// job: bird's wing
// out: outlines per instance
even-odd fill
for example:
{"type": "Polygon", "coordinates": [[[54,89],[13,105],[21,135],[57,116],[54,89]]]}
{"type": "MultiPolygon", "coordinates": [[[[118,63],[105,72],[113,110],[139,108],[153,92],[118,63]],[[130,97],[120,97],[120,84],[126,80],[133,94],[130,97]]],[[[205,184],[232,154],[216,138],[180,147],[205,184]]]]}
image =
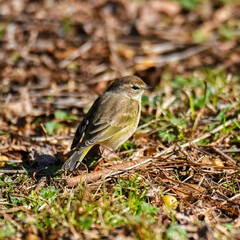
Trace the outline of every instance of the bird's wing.
{"type": "Polygon", "coordinates": [[[75,133],[73,141],[71,147],[71,149],[75,148],[79,143],[82,137],[85,133],[87,128],[92,120],[93,119],[96,107],[101,102],[101,98],[99,97],[94,103],[87,114],[86,115],[82,121],[79,125],[75,133]]]}
{"type": "MultiPolygon", "coordinates": [[[[129,101],[129,99],[122,96],[117,97],[115,93],[107,92],[96,101],[83,121],[88,124],[82,124],[78,127],[81,131],[81,137],[84,132],[84,137],[79,147],[84,148],[95,144],[100,143],[106,140],[125,127],[132,123],[136,118],[140,110],[139,102],[134,100],[129,101]]],[[[82,138],[75,135],[74,140],[82,138]]]]}
{"type": "Polygon", "coordinates": [[[77,129],[74,136],[73,143],[72,141],[71,149],[75,148],[78,144],[82,137],[89,123],[90,119],[89,115],[88,117],[87,115],[80,124],[77,129]]]}

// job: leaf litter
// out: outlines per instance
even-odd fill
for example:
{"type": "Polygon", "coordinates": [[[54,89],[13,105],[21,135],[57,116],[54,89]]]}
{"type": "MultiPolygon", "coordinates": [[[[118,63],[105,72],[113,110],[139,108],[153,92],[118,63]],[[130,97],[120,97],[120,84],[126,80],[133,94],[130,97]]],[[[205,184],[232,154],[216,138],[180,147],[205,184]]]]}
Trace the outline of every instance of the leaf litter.
{"type": "MultiPolygon", "coordinates": [[[[0,186],[0,238],[35,239],[135,239],[240,239],[239,145],[240,125],[239,21],[240,7],[238,1],[123,1],[28,1],[1,1],[0,41],[1,45],[0,60],[0,186]],[[113,78],[134,73],[156,88],[144,96],[142,102],[143,107],[140,125],[133,137],[115,154],[109,154],[110,159],[104,159],[97,173],[85,164],[71,174],[61,173],[60,168],[68,154],[75,129],[93,102],[113,78]],[[174,196],[177,200],[177,206],[172,207],[164,203],[164,196],[174,196]]],[[[90,159],[97,156],[96,151],[90,159]]]]}

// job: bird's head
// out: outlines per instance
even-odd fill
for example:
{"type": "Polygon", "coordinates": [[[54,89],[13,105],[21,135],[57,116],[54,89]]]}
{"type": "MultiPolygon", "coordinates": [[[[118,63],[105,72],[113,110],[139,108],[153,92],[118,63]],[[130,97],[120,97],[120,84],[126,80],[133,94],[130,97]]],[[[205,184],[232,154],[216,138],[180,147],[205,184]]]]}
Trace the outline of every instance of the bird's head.
{"type": "Polygon", "coordinates": [[[132,99],[139,100],[141,100],[142,95],[144,91],[145,90],[150,88],[151,87],[147,86],[145,82],[140,78],[136,76],[128,76],[120,78],[119,78],[114,81],[109,87],[106,91],[110,91],[118,93],[132,99]]]}

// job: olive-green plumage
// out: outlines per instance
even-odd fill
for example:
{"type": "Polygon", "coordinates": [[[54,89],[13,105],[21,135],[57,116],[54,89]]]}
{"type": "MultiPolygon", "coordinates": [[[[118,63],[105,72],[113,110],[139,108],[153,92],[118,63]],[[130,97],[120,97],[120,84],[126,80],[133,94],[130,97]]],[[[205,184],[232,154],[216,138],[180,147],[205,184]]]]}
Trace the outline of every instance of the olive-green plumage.
{"type": "Polygon", "coordinates": [[[88,152],[94,145],[99,144],[106,146],[114,150],[124,143],[129,138],[130,138],[135,131],[139,122],[141,110],[141,97],[145,89],[147,89],[147,85],[139,78],[135,76],[129,76],[117,79],[116,79],[104,93],[96,100],[91,108],[77,129],[72,144],[71,149],[75,148],[76,150],[68,160],[64,164],[62,168],[65,170],[73,171],[81,162],[88,152]]]}

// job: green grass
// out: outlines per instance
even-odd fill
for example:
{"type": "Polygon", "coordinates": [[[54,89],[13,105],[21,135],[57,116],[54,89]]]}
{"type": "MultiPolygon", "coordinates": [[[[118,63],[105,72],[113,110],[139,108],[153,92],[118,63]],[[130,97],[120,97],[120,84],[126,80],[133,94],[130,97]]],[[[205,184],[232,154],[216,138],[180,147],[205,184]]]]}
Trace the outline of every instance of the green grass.
{"type": "MultiPolygon", "coordinates": [[[[151,98],[143,95],[143,107],[150,107],[153,113],[158,113],[160,108],[163,113],[160,117],[152,115],[142,119],[145,124],[149,122],[146,129],[159,129],[158,134],[159,139],[163,142],[172,142],[177,141],[181,143],[188,140],[191,133],[191,127],[196,119],[198,112],[204,107],[206,112],[210,113],[204,114],[205,118],[213,118],[214,121],[210,121],[208,125],[199,126],[198,129],[205,130],[206,126],[208,126],[208,131],[210,131],[222,124],[229,118],[231,118],[239,112],[240,108],[237,104],[228,100],[228,99],[233,98],[239,101],[239,85],[240,77],[236,75],[228,76],[226,72],[222,70],[206,68],[199,72],[199,77],[191,76],[184,76],[180,75],[172,78],[169,74],[167,76],[163,75],[165,79],[164,86],[159,86],[155,96],[151,95],[151,98]],[[177,97],[173,103],[172,102],[171,108],[165,109],[161,108],[166,100],[167,100],[165,94],[162,90],[165,86],[170,84],[172,88],[172,94],[177,97]],[[209,111],[209,106],[216,109],[214,114],[209,111]],[[220,104],[224,104],[224,107],[219,108],[220,104]]],[[[223,129],[222,132],[217,133],[214,140],[221,136],[221,133],[225,134],[230,132],[239,127],[239,124],[236,120],[236,124],[223,129]]],[[[207,139],[200,142],[205,144],[210,140],[207,139]]]]}
{"type": "MultiPolygon", "coordinates": [[[[24,227],[26,227],[32,224],[41,231],[50,231],[53,229],[61,228],[63,223],[66,227],[73,226],[78,230],[91,229],[93,225],[99,225],[104,228],[117,227],[125,225],[133,226],[139,224],[141,220],[141,217],[146,217],[152,223],[156,221],[156,213],[157,209],[147,203],[145,192],[142,193],[142,197],[139,198],[138,193],[139,191],[137,182],[124,181],[119,179],[113,190],[115,192],[110,196],[105,191],[101,192],[102,197],[99,199],[93,199],[89,202],[85,197],[84,189],[86,186],[79,187],[78,189],[64,197],[62,197],[63,193],[60,193],[59,190],[51,186],[42,189],[37,193],[34,189],[25,197],[20,197],[10,196],[14,188],[9,189],[9,202],[11,203],[11,207],[18,207],[20,210],[12,215],[16,222],[24,227]],[[21,211],[20,207],[31,209],[34,213],[31,217],[31,221],[29,222],[27,211],[21,211]],[[118,198],[123,195],[127,196],[124,198],[118,198]]],[[[8,237],[15,232],[16,226],[10,222],[1,229],[2,237],[8,237]],[[5,236],[3,234],[5,231],[5,236]]]]}
{"type": "Polygon", "coordinates": [[[25,196],[18,197],[13,192],[16,186],[17,180],[7,194],[10,205],[5,206],[6,209],[16,208],[18,210],[10,214],[13,221],[8,221],[8,218],[0,220],[0,226],[1,238],[6,238],[11,236],[17,231],[23,232],[28,227],[32,226],[41,232],[49,232],[61,230],[63,227],[69,229],[73,228],[78,231],[92,230],[96,228],[103,229],[108,232],[113,228],[127,227],[133,231],[133,236],[137,239],[142,239],[143,235],[145,239],[157,239],[159,235],[167,237],[165,239],[175,239],[176,235],[182,236],[177,239],[186,239],[186,232],[179,226],[174,224],[170,226],[164,223],[161,227],[163,231],[159,231],[158,215],[161,213],[158,208],[149,203],[148,193],[149,187],[146,182],[138,180],[137,176],[132,180],[117,178],[115,183],[110,191],[107,191],[104,185],[99,192],[92,193],[90,197],[87,192],[88,187],[85,185],[81,185],[76,189],[67,193],[51,185],[43,188],[40,191],[32,190],[25,196]]]}
{"type": "MultiPolygon", "coordinates": [[[[54,113],[54,119],[47,122],[46,121],[45,127],[46,131],[49,135],[53,135],[57,133],[58,131],[63,129],[67,126],[64,125],[65,122],[68,123],[76,121],[78,121],[78,116],[73,114],[70,114],[65,111],[60,110],[56,110],[54,113]]],[[[36,124],[41,122],[38,121],[40,120],[34,122],[36,123],[36,124]]]]}

